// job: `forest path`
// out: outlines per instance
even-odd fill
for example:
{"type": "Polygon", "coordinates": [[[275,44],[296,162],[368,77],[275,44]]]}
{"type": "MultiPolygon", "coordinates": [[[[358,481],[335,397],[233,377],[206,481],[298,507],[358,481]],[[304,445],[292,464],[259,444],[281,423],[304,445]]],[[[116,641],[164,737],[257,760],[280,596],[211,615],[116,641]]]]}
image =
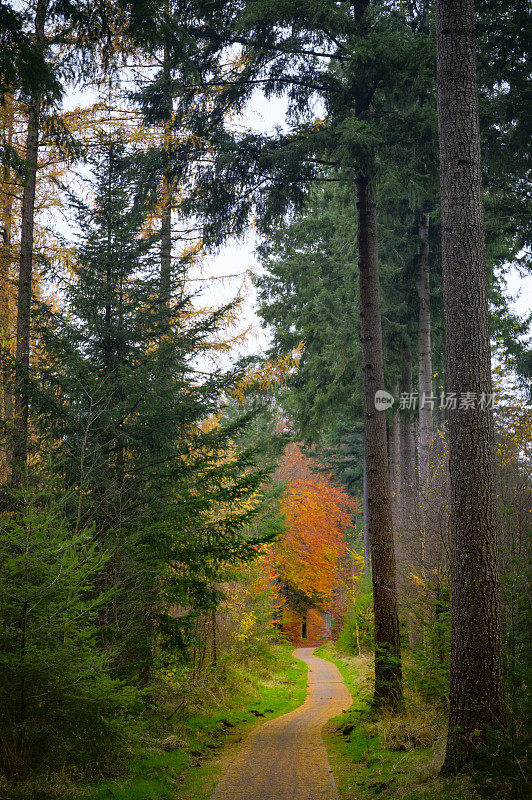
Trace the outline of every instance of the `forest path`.
{"type": "Polygon", "coordinates": [[[299,648],[294,653],[295,657],[307,663],[309,667],[307,696],[304,704],[295,710],[255,728],[244,742],[237,756],[216,788],[210,800],[338,800],[338,795],[321,735],[322,728],[326,721],[351,705],[352,698],[336,666],[313,655],[314,648],[299,648]]]}

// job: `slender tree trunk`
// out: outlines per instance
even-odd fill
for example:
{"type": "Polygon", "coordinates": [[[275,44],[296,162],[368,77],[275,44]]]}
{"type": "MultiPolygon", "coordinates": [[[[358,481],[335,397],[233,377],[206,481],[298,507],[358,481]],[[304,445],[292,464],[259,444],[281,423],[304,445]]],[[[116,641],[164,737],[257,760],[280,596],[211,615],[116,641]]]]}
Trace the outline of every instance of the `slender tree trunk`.
{"type": "Polygon", "coordinates": [[[437,53],[437,84],[442,212],[442,244],[446,341],[446,376],[448,392],[475,392],[475,408],[450,410],[448,416],[451,494],[451,539],[452,617],[449,733],[443,773],[453,773],[474,765],[493,733],[504,726],[499,598],[494,480],[493,416],[489,404],[479,402],[481,397],[491,393],[490,346],[477,90],[474,9],[472,0],[436,0],[437,53]]]}
{"type": "Polygon", "coordinates": [[[162,310],[163,314],[168,314],[171,297],[172,261],[172,212],[173,184],[171,170],[172,128],[172,101],[169,82],[170,78],[170,65],[167,41],[165,41],[163,55],[164,95],[164,107],[163,157],[164,159],[162,196],[161,231],[160,270],[160,291],[162,310]]]}
{"type": "Polygon", "coordinates": [[[429,215],[420,209],[419,218],[419,237],[420,241],[418,293],[419,301],[418,332],[419,390],[419,465],[420,487],[423,493],[428,489],[430,478],[430,461],[433,437],[432,382],[431,329],[430,294],[429,233],[429,215]]]}
{"type": "MultiPolygon", "coordinates": [[[[14,417],[11,484],[14,489],[20,488],[27,464],[28,454],[29,375],[33,257],[34,219],[40,124],[42,101],[38,94],[29,104],[25,160],[26,176],[22,198],[20,260],[18,288],[16,345],[16,357],[17,375],[14,396],[14,417]]],[[[47,4],[46,0],[38,0],[35,19],[35,43],[37,47],[42,46],[44,39],[44,30],[47,4]]]]}
{"type": "MultiPolygon", "coordinates": [[[[10,385],[11,375],[11,298],[12,246],[12,227],[13,193],[10,186],[11,170],[7,160],[3,167],[3,180],[6,190],[2,198],[0,256],[0,373],[2,377],[1,398],[1,415],[2,423],[6,430],[10,428],[13,411],[13,399],[10,385]]],[[[11,147],[13,138],[14,110],[13,98],[8,95],[5,99],[4,106],[6,121],[5,139],[7,147],[11,147]]],[[[2,462],[0,466],[0,481],[3,485],[7,481],[10,458],[7,435],[2,434],[2,462]]]]}
{"type": "Polygon", "coordinates": [[[440,562],[440,539],[437,528],[431,496],[434,490],[433,481],[435,477],[434,453],[433,396],[431,340],[429,233],[429,215],[422,207],[418,213],[419,251],[419,266],[418,291],[419,304],[418,321],[419,402],[419,437],[418,466],[420,509],[419,516],[424,546],[423,570],[425,578],[432,584],[440,562]]]}
{"type": "MultiPolygon", "coordinates": [[[[396,565],[396,577],[397,589],[400,605],[404,594],[406,579],[403,527],[403,517],[401,447],[401,423],[399,409],[394,409],[389,430],[389,461],[391,496],[392,521],[394,537],[394,546],[396,565]]],[[[394,393],[397,398],[399,392],[399,386],[396,385],[394,393]]]]}
{"type": "Polygon", "coordinates": [[[216,618],[216,610],[214,607],[211,611],[212,640],[212,665],[215,669],[217,665],[218,650],[217,645],[217,634],[216,627],[217,623],[216,618]]]}
{"type": "MultiPolygon", "coordinates": [[[[398,573],[402,592],[402,599],[407,609],[407,623],[410,646],[417,646],[422,639],[420,622],[422,615],[419,596],[409,575],[413,573],[420,575],[423,570],[423,552],[424,546],[423,533],[420,529],[417,511],[417,501],[418,497],[415,423],[411,412],[401,415],[400,424],[401,482],[401,527],[397,534],[398,573]]],[[[401,392],[413,396],[412,371],[412,357],[409,347],[402,352],[403,368],[401,378],[401,392]]]]}
{"type": "Polygon", "coordinates": [[[364,421],[370,540],[375,621],[375,673],[374,704],[397,709],[402,705],[402,675],[396,585],[396,573],[390,495],[385,412],[375,410],[375,392],[384,389],[383,363],[376,206],[374,190],[367,176],[358,176],[357,185],[360,313],[361,317],[362,373],[364,404],[364,421]]]}
{"type": "MultiPolygon", "coordinates": [[[[394,533],[402,528],[401,472],[400,414],[396,408],[393,414],[389,430],[389,450],[391,495],[392,518],[394,533]]],[[[395,397],[399,394],[399,387],[395,386],[395,397]]]]}
{"type": "MultiPolygon", "coordinates": [[[[401,457],[402,517],[403,535],[405,539],[405,546],[409,559],[409,567],[420,570],[420,554],[418,524],[416,513],[417,485],[417,469],[415,425],[413,416],[404,414],[400,421],[400,441],[401,457]]],[[[406,349],[402,352],[403,364],[403,370],[401,378],[401,391],[409,395],[413,393],[412,376],[412,358],[410,350],[406,349]]]]}

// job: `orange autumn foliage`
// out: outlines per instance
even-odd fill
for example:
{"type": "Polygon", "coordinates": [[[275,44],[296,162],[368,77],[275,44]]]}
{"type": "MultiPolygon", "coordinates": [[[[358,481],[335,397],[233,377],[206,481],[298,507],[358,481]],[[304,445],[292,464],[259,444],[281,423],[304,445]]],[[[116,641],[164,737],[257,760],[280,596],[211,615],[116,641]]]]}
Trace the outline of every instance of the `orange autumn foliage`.
{"type": "Polygon", "coordinates": [[[346,551],[345,529],[352,524],[352,514],[357,511],[357,505],[342,488],[336,486],[328,476],[313,473],[299,447],[294,444],[288,446],[283,462],[274,476],[279,480],[287,481],[287,487],[280,502],[286,521],[286,531],[272,551],[275,567],[283,583],[307,598],[309,604],[324,610],[329,606],[339,582],[340,565],[346,551]]]}

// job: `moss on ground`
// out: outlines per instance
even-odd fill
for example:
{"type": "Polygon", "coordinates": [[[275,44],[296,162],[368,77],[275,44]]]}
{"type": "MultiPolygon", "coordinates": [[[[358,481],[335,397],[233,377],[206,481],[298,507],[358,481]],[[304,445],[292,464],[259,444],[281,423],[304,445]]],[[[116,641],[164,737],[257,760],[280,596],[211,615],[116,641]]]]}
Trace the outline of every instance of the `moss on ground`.
{"type": "Polygon", "coordinates": [[[72,775],[62,777],[55,775],[31,784],[21,784],[7,796],[12,800],[205,800],[211,794],[232,754],[254,725],[288,712],[304,703],[307,686],[307,665],[292,658],[293,647],[289,645],[274,645],[267,654],[224,667],[223,678],[214,676],[195,693],[186,713],[181,710],[172,715],[176,700],[145,719],[138,727],[132,739],[131,757],[117,776],[89,784],[76,782],[72,775]]]}
{"type": "Polygon", "coordinates": [[[340,654],[332,642],[316,650],[316,655],[331,661],[338,667],[353,697],[351,708],[325,725],[323,736],[341,800],[480,800],[488,795],[509,800],[508,787],[497,783],[492,779],[464,776],[442,779],[438,774],[443,760],[446,728],[444,715],[429,706],[422,704],[416,696],[407,690],[406,712],[399,716],[377,716],[370,706],[372,683],[372,660],[367,656],[347,656],[340,654]]]}

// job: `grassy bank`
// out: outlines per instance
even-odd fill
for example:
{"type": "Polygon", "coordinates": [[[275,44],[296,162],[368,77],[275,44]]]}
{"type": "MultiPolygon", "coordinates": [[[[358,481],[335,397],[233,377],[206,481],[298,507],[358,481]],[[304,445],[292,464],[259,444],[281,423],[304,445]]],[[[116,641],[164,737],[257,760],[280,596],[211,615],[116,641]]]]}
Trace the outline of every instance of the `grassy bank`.
{"type": "Polygon", "coordinates": [[[403,716],[378,718],[370,708],[372,660],[367,656],[344,656],[339,653],[332,643],[318,649],[315,654],[334,662],[339,669],[353,697],[353,705],[348,711],[328,723],[324,730],[324,739],[341,800],[450,800],[481,800],[487,789],[492,797],[511,798],[504,787],[486,784],[487,778],[480,787],[468,776],[444,780],[437,775],[443,759],[445,741],[445,717],[434,709],[421,703],[417,697],[407,689],[407,708],[403,716]]]}
{"type": "Polygon", "coordinates": [[[199,695],[193,713],[161,728],[159,722],[153,731],[154,736],[148,747],[143,747],[131,763],[129,776],[101,783],[82,794],[83,800],[165,800],[202,800],[209,797],[229,758],[243,738],[258,721],[277,716],[298,706],[306,698],[307,666],[293,659],[291,645],[274,646],[264,659],[252,658],[238,664],[228,665],[222,679],[208,687],[199,695]]]}
{"type": "Polygon", "coordinates": [[[0,797],[8,797],[12,800],[139,800],[204,800],[208,798],[235,749],[255,724],[290,711],[305,700],[307,681],[307,665],[292,658],[293,647],[289,645],[274,645],[263,657],[252,657],[227,665],[202,686],[190,687],[186,706],[179,708],[179,698],[169,698],[144,720],[136,722],[128,762],[122,765],[117,776],[89,784],[78,784],[72,775],[54,776],[29,784],[0,788],[0,797]]]}

